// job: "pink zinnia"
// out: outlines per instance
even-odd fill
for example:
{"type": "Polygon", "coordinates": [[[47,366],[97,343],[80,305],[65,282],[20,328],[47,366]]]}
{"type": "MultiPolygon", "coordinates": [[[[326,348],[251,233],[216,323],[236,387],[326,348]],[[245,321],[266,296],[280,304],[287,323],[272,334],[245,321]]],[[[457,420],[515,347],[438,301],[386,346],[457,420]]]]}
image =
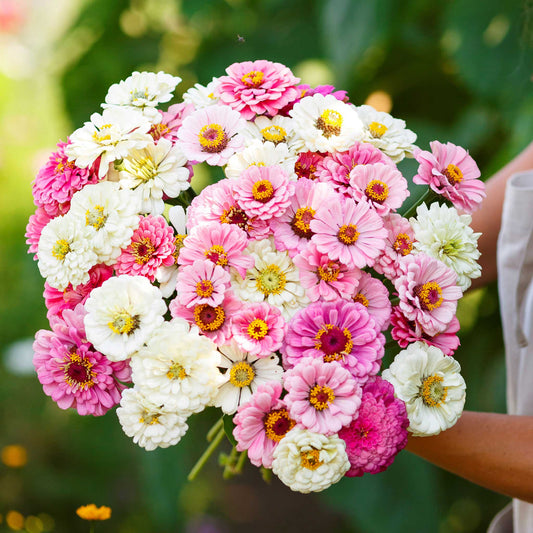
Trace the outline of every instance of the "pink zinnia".
{"type": "Polygon", "coordinates": [[[187,227],[190,231],[195,226],[209,222],[217,222],[220,224],[227,224],[236,226],[245,232],[249,238],[256,239],[264,239],[269,235],[270,231],[268,223],[260,218],[256,217],[250,217],[238,204],[234,195],[234,190],[235,180],[224,179],[214,184],[210,185],[203,189],[199,195],[193,199],[187,211],[188,216],[187,227]]]}
{"type": "Polygon", "coordinates": [[[456,284],[457,276],[455,272],[440,261],[422,253],[412,256],[407,256],[400,262],[401,275],[393,282],[400,298],[399,309],[408,320],[414,322],[416,334],[420,336],[422,332],[429,336],[433,336],[445,330],[455,316],[458,300],[462,295],[462,291],[456,284]]]}
{"type": "Polygon", "coordinates": [[[394,388],[390,383],[376,376],[368,381],[363,388],[362,401],[357,416],[350,425],[342,428],[339,432],[339,437],[346,442],[346,450],[352,468],[345,475],[350,477],[361,476],[365,473],[375,474],[386,470],[394,460],[395,456],[406,446],[408,433],[407,429],[409,422],[404,402],[394,397],[394,388]]]}
{"type": "Polygon", "coordinates": [[[118,274],[126,274],[134,276],[144,276],[154,282],[157,269],[161,266],[170,266],[174,264],[175,241],[173,229],[162,216],[149,215],[141,218],[138,228],[134,232],[131,242],[118,258],[114,268],[118,274]]]}
{"type": "Polygon", "coordinates": [[[166,138],[175,144],[178,139],[178,132],[185,118],[186,118],[194,112],[195,108],[193,104],[182,103],[178,103],[168,107],[167,112],[158,110],[161,116],[161,121],[158,123],[153,125],[148,134],[150,134],[156,142],[161,138],[166,138]]]}
{"type": "Polygon", "coordinates": [[[380,163],[396,168],[396,166],[389,157],[384,154],[370,143],[355,142],[353,146],[347,151],[330,154],[319,163],[316,172],[317,177],[320,181],[329,183],[340,193],[350,197],[350,172],[358,166],[380,163]]]}
{"type": "Polygon", "coordinates": [[[83,169],[76,167],[74,163],[68,160],[65,150],[70,141],[57,143],[58,150],[51,155],[48,161],[39,171],[33,183],[33,194],[35,205],[44,209],[49,216],[54,217],[65,213],[69,210],[70,201],[75,193],[89,183],[99,182],[97,174],[92,167],[83,169]]]}
{"type": "Polygon", "coordinates": [[[460,340],[457,334],[460,328],[459,320],[454,316],[452,320],[445,330],[434,336],[429,336],[421,332],[417,334],[415,323],[408,320],[401,312],[398,307],[394,307],[392,312],[391,319],[392,326],[391,333],[392,338],[397,341],[401,348],[406,348],[408,345],[417,341],[421,341],[431,346],[435,346],[441,349],[445,355],[452,356],[460,344],[460,340]]]}
{"type": "Polygon", "coordinates": [[[237,202],[249,217],[259,217],[265,221],[282,215],[290,204],[294,189],[294,185],[282,167],[278,166],[261,167],[252,165],[241,174],[240,178],[235,181],[233,188],[237,202]]]}
{"type": "Polygon", "coordinates": [[[226,106],[215,105],[198,109],[186,118],[178,131],[179,144],[187,158],[192,161],[201,162],[206,161],[209,165],[220,166],[225,164],[232,155],[243,147],[243,137],[239,132],[244,128],[245,122],[239,114],[226,106]]]}
{"type": "Polygon", "coordinates": [[[334,302],[317,302],[296,313],[289,325],[282,350],[284,368],[289,368],[299,363],[302,358],[311,357],[320,359],[326,362],[337,361],[363,382],[369,375],[375,375],[379,370],[384,350],[385,338],[379,331],[374,320],[362,304],[341,300],[334,302]]]}
{"type": "Polygon", "coordinates": [[[258,60],[253,62],[247,61],[230,65],[226,70],[227,76],[219,77],[219,84],[216,90],[216,94],[222,102],[239,112],[247,120],[251,120],[257,115],[266,114],[270,116],[275,116],[279,110],[300,96],[300,92],[296,85],[300,80],[293,75],[289,68],[279,63],[275,63],[265,60],[258,60]]]}
{"type": "Polygon", "coordinates": [[[34,260],[38,260],[38,246],[41,234],[43,229],[53,217],[49,216],[43,208],[37,208],[34,214],[30,216],[26,229],[25,238],[26,236],[26,244],[29,245],[28,253],[34,254],[34,260]]]}
{"type": "Polygon", "coordinates": [[[373,207],[380,216],[384,216],[400,207],[409,194],[407,181],[399,171],[395,167],[381,163],[373,163],[375,164],[360,165],[356,166],[350,173],[351,196],[357,201],[366,201],[373,207]]]}
{"type": "Polygon", "coordinates": [[[259,467],[272,468],[273,451],[281,439],[294,427],[295,423],[290,417],[285,404],[280,398],[282,391],[282,385],[277,382],[268,382],[259,386],[248,402],[239,406],[237,414],[233,418],[234,427],[233,434],[237,442],[237,451],[246,451],[251,463],[259,467]]]}
{"type": "Polygon", "coordinates": [[[350,268],[339,261],[333,261],[326,255],[319,252],[313,243],[309,243],[308,245],[301,253],[294,257],[293,261],[300,273],[300,283],[306,290],[306,294],[312,302],[319,300],[332,301],[340,298],[349,299],[352,295],[359,283],[361,272],[359,269],[350,268]]]}
{"type": "Polygon", "coordinates": [[[89,297],[91,292],[94,288],[99,287],[108,279],[113,275],[113,267],[105,265],[96,265],[89,270],[90,280],[86,283],[73,288],[70,283],[64,291],[60,291],[52,287],[45,281],[44,297],[47,310],[47,317],[50,321],[52,316],[56,315],[61,316],[65,309],[74,309],[79,303],[84,304],[89,297]]]}
{"type": "Polygon", "coordinates": [[[321,161],[324,159],[325,155],[320,153],[313,152],[307,151],[309,152],[302,152],[298,155],[298,159],[295,164],[295,172],[299,178],[297,179],[306,178],[311,180],[315,180],[318,178],[317,169],[321,161]]]}
{"type": "Polygon", "coordinates": [[[373,267],[379,274],[382,274],[390,280],[394,280],[400,274],[399,265],[400,260],[412,252],[415,239],[412,227],[409,221],[398,214],[393,213],[384,218],[384,226],[388,233],[386,241],[386,245],[381,256],[379,256],[373,267]]]}
{"type": "Polygon", "coordinates": [[[81,303],[73,310],[64,310],[62,317],[51,317],[52,331],[44,330],[38,331],[33,345],[34,353],[34,365],[45,393],[55,401],[61,409],[75,408],[80,415],[88,415],[101,416],[120,402],[121,392],[126,386],[121,383],[130,381],[130,368],[127,362],[112,362],[99,352],[95,351],[91,344],[86,341],[83,318],[86,313],[81,303]]]}
{"type": "Polygon", "coordinates": [[[246,275],[246,271],[254,266],[254,259],[243,252],[247,245],[248,241],[246,234],[236,226],[214,222],[193,227],[183,242],[183,246],[180,250],[178,261],[180,265],[191,265],[197,260],[209,260],[227,270],[234,267],[243,279],[246,275]]]}
{"type": "Polygon", "coordinates": [[[230,274],[220,266],[208,260],[196,260],[192,264],[180,268],[177,278],[177,285],[176,287],[179,303],[187,307],[192,307],[196,305],[205,304],[215,307],[222,303],[226,289],[230,284],[230,274]]]}
{"type": "Polygon", "coordinates": [[[233,338],[242,350],[258,357],[266,357],[280,348],[283,341],[285,330],[285,322],[278,308],[264,302],[245,306],[236,314],[232,318],[232,330],[233,338]]]}
{"type": "Polygon", "coordinates": [[[180,317],[197,326],[203,334],[211,339],[217,346],[221,346],[230,342],[232,334],[231,329],[231,317],[241,310],[243,303],[237,298],[233,294],[230,290],[227,290],[221,303],[217,306],[212,306],[208,304],[199,304],[189,308],[179,304],[178,297],[170,302],[169,309],[173,318],[180,317]]]}
{"type": "Polygon", "coordinates": [[[321,205],[338,202],[338,197],[328,185],[314,182],[308,179],[301,179],[296,182],[293,195],[290,199],[290,204],[283,215],[271,223],[276,246],[279,251],[287,251],[291,258],[304,250],[313,235],[310,224],[321,205]]]}
{"type": "Polygon", "coordinates": [[[346,197],[344,200],[323,206],[317,210],[316,215],[310,223],[310,228],[314,233],[311,240],[315,243],[319,251],[328,255],[333,260],[339,260],[343,263],[353,267],[363,268],[367,266],[372,266],[385,246],[385,240],[388,232],[383,228],[383,220],[365,201],[358,204],[346,197]]]}
{"type": "Polygon", "coordinates": [[[289,112],[293,107],[295,103],[299,102],[304,96],[311,96],[314,94],[319,94],[326,95],[330,94],[340,101],[347,103],[349,99],[347,95],[347,91],[341,90],[337,90],[333,85],[321,85],[314,88],[307,84],[301,84],[296,87],[300,92],[299,97],[279,111],[280,115],[288,116],[289,112]]]}
{"type": "Polygon", "coordinates": [[[390,322],[391,310],[391,303],[388,289],[381,281],[375,278],[370,274],[366,272],[361,272],[358,287],[351,296],[353,301],[364,305],[370,315],[376,323],[377,329],[382,331],[388,328],[390,322]]]}
{"type": "Polygon", "coordinates": [[[288,393],[284,398],[291,416],[297,424],[313,432],[325,435],[332,435],[336,433],[344,426],[350,423],[357,412],[361,402],[362,390],[358,380],[353,377],[350,372],[335,361],[326,363],[319,359],[314,358],[303,360],[293,368],[287,371],[284,376],[284,386],[288,393]]]}
{"type": "Polygon", "coordinates": [[[465,149],[451,143],[443,144],[434,140],[430,145],[432,152],[423,151],[418,148],[414,149],[414,157],[420,164],[417,175],[413,176],[413,182],[419,184],[428,184],[432,190],[450,200],[455,207],[470,214],[477,209],[485,196],[485,184],[479,179],[480,173],[478,166],[465,149]]]}

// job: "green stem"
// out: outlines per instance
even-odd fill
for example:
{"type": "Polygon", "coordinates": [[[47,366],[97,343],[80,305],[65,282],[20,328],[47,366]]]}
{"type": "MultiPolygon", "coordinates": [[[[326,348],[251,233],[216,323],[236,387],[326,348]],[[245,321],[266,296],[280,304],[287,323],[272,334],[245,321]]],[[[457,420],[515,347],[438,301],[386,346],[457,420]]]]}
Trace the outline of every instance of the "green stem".
{"type": "Polygon", "coordinates": [[[240,455],[235,468],[235,473],[240,474],[241,474],[244,466],[245,461],[247,456],[247,452],[243,450],[240,455]]]}
{"type": "Polygon", "coordinates": [[[192,469],[187,477],[188,481],[194,480],[200,471],[221,442],[225,435],[223,427],[221,428],[212,441],[208,447],[204,452],[192,469]]]}
{"type": "Polygon", "coordinates": [[[407,219],[416,214],[417,207],[423,203],[429,204],[433,202],[434,200],[439,199],[443,200],[443,198],[438,195],[428,186],[426,191],[424,193],[419,199],[415,201],[415,203],[408,208],[406,212],[401,215],[407,219]]]}
{"type": "Polygon", "coordinates": [[[94,522],[91,521],[90,526],[90,528],[89,533],[94,533],[94,522]]]}
{"type": "Polygon", "coordinates": [[[208,432],[206,438],[208,442],[211,442],[213,439],[223,426],[223,417],[221,417],[211,428],[208,432]]]}
{"type": "Polygon", "coordinates": [[[234,445],[229,456],[225,457],[224,461],[225,467],[223,473],[223,479],[230,479],[235,473],[235,465],[237,458],[237,450],[234,445]]]}
{"type": "Polygon", "coordinates": [[[384,347],[385,350],[390,349],[388,348],[398,347],[398,345],[397,341],[393,340],[391,340],[387,342],[384,347]]]}

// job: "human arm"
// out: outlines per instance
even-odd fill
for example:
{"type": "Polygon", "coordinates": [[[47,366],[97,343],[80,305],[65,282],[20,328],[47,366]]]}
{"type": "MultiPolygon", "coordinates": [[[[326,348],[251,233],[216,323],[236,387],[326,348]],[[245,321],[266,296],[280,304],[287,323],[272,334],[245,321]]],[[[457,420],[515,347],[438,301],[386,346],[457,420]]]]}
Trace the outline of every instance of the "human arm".
{"type": "Polygon", "coordinates": [[[502,414],[465,411],[455,426],[433,437],[409,437],[407,449],[412,452],[442,468],[489,489],[533,504],[533,456],[532,452],[533,434],[533,416],[515,416],[502,414]]]}

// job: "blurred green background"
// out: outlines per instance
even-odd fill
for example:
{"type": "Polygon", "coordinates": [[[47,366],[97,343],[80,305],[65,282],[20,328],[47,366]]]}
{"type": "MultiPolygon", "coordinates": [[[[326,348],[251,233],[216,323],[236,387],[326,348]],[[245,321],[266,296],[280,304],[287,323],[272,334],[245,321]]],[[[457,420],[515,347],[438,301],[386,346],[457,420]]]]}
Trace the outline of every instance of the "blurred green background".
{"type": "MultiPolygon", "coordinates": [[[[0,427],[0,531],[85,533],[90,527],[74,514],[77,507],[92,502],[113,508],[111,520],[97,524],[96,532],[128,533],[286,531],[350,533],[413,532],[464,533],[485,531],[492,515],[508,500],[446,473],[404,451],[385,474],[345,480],[318,496],[295,495],[278,483],[264,484],[256,468],[248,467],[242,477],[223,484],[214,459],[193,484],[184,480],[204,446],[203,436],[212,421],[210,413],[191,419],[191,430],[177,447],[146,453],[124,436],[113,411],[102,418],[86,418],[61,410],[44,395],[31,367],[31,341],[36,330],[48,327],[42,294],[43,282],[24,242],[25,225],[33,209],[30,181],[56,145],[100,107],[109,86],[137,70],[161,70],[183,77],[177,96],[197,82],[206,84],[232,62],[263,58],[284,63],[310,85],[330,83],[347,90],[353,103],[369,103],[402,119],[418,134],[418,145],[426,149],[430,140],[450,141],[468,147],[486,178],[533,139],[533,2],[525,0],[229,0],[0,0],[0,427]]],[[[495,286],[469,294],[461,303],[462,346],[456,354],[468,384],[467,409],[504,412],[504,358],[495,286]]]]}

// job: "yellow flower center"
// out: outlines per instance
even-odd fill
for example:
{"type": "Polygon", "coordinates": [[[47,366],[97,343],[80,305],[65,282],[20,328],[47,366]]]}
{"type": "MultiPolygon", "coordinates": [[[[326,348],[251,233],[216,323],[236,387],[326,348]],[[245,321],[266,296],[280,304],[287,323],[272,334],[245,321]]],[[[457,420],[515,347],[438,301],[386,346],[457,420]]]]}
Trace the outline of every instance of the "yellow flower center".
{"type": "Polygon", "coordinates": [[[124,162],[128,171],[132,174],[138,179],[145,183],[153,179],[157,176],[159,171],[158,166],[152,158],[147,156],[142,157],[137,157],[130,160],[124,162]]]}
{"type": "Polygon", "coordinates": [[[95,131],[92,136],[93,140],[97,143],[104,143],[111,140],[111,135],[108,131],[112,128],[112,124],[105,124],[95,131]]]}
{"type": "Polygon", "coordinates": [[[253,198],[257,201],[264,203],[268,202],[274,195],[274,188],[270,181],[265,179],[255,182],[252,188],[252,192],[253,198]]]}
{"type": "Polygon", "coordinates": [[[225,312],[221,306],[213,307],[207,304],[196,305],[194,309],[194,319],[197,326],[203,331],[213,332],[221,328],[225,321],[225,312]]]}
{"type": "Polygon", "coordinates": [[[236,225],[245,231],[248,231],[249,225],[249,218],[243,210],[236,206],[233,206],[227,210],[224,210],[220,217],[221,223],[234,224],[236,225]]]}
{"type": "Polygon", "coordinates": [[[146,410],[140,418],[139,417],[139,422],[142,424],[151,425],[160,424],[159,420],[160,414],[158,413],[154,414],[150,414],[146,410]]]}
{"type": "Polygon", "coordinates": [[[107,215],[104,214],[104,207],[100,205],[96,205],[91,209],[86,210],[86,225],[89,226],[89,225],[93,227],[97,230],[101,229],[104,225],[107,219],[107,215]]]}
{"type": "Polygon", "coordinates": [[[359,303],[360,303],[366,307],[370,306],[369,305],[369,301],[362,293],[358,293],[352,298],[354,302],[359,303]]]}
{"type": "Polygon", "coordinates": [[[184,241],[186,237],[186,235],[182,234],[177,234],[175,237],[174,243],[175,245],[175,249],[172,255],[173,255],[174,261],[176,265],[178,264],[178,260],[180,251],[183,246],[184,246],[184,241]]]}
{"type": "Polygon", "coordinates": [[[57,260],[63,261],[68,253],[71,251],[70,245],[68,241],[64,239],[59,239],[55,244],[52,249],[52,254],[57,260]]]}
{"type": "Polygon", "coordinates": [[[464,176],[460,168],[453,164],[449,164],[443,172],[446,177],[448,181],[452,186],[462,181],[464,176]]]}
{"type": "Polygon", "coordinates": [[[328,408],[330,404],[334,401],[335,397],[333,390],[330,387],[326,386],[315,385],[310,392],[309,401],[313,407],[317,410],[321,411],[328,408]]]}
{"type": "Polygon", "coordinates": [[[403,256],[405,256],[412,252],[413,246],[411,239],[408,235],[404,233],[398,234],[394,243],[393,247],[395,251],[403,256]]]}
{"type": "Polygon", "coordinates": [[[187,377],[187,374],[185,370],[182,365],[178,364],[180,363],[173,362],[166,374],[166,375],[169,380],[178,379],[182,380],[187,377]]]}
{"type": "Polygon", "coordinates": [[[352,335],[348,328],[340,329],[339,327],[332,324],[324,324],[324,326],[319,330],[315,336],[315,349],[322,352],[324,362],[328,362],[341,360],[347,354],[351,353],[353,346],[352,335]]]}
{"type": "Polygon", "coordinates": [[[357,226],[352,224],[348,224],[342,226],[339,230],[338,234],[338,238],[343,244],[348,245],[354,244],[358,239],[360,234],[357,230],[357,226]]]}
{"type": "Polygon", "coordinates": [[[219,245],[214,245],[209,249],[204,252],[205,257],[214,263],[223,267],[227,265],[228,263],[227,255],[223,247],[219,245]]]}
{"type": "Polygon", "coordinates": [[[130,335],[138,327],[140,322],[138,315],[131,316],[127,311],[123,310],[115,313],[113,320],[108,323],[108,327],[116,334],[125,334],[130,335]]]}
{"type": "Polygon", "coordinates": [[[283,290],[286,284],[286,275],[281,271],[279,265],[271,264],[261,271],[257,277],[256,284],[257,289],[267,296],[271,294],[280,294],[283,290]]]}
{"type": "Polygon", "coordinates": [[[310,228],[310,223],[313,219],[316,212],[317,211],[307,206],[305,207],[298,208],[290,224],[295,234],[300,237],[308,239],[312,237],[313,233],[310,228]]]}
{"type": "Polygon", "coordinates": [[[328,263],[324,266],[318,266],[317,273],[320,279],[326,282],[331,282],[337,280],[340,272],[340,266],[336,263],[332,261],[328,261],[328,263]]]}
{"type": "Polygon", "coordinates": [[[387,184],[379,180],[375,179],[370,181],[367,185],[365,192],[366,196],[370,199],[377,203],[383,203],[387,198],[389,194],[389,188],[387,184]]]}
{"type": "Polygon", "coordinates": [[[210,280],[200,280],[196,285],[196,292],[199,297],[209,297],[213,294],[214,290],[214,286],[210,280]]]}
{"type": "Polygon", "coordinates": [[[300,454],[301,461],[300,463],[301,467],[310,470],[315,470],[319,468],[323,463],[320,459],[320,451],[312,447],[311,450],[301,451],[300,454]]]}
{"type": "Polygon", "coordinates": [[[242,388],[251,384],[256,374],[250,364],[244,361],[237,362],[239,363],[234,364],[230,371],[230,381],[235,387],[242,388]]]}
{"type": "Polygon", "coordinates": [[[228,138],[225,131],[221,125],[213,123],[203,126],[198,134],[198,140],[204,152],[215,153],[220,152],[228,145],[228,138]]]}
{"type": "Polygon", "coordinates": [[[74,169],[74,162],[68,161],[65,162],[60,159],[56,159],[57,163],[57,165],[54,171],[57,174],[63,173],[66,169],[74,169]]]}
{"type": "Polygon", "coordinates": [[[167,125],[160,123],[153,125],[150,130],[149,133],[155,141],[157,141],[162,137],[163,137],[170,132],[170,130],[167,125]]]}
{"type": "Polygon", "coordinates": [[[442,383],[444,379],[442,376],[437,375],[433,375],[424,379],[420,388],[419,394],[425,404],[430,407],[437,407],[443,404],[447,396],[447,388],[442,383]]]}
{"type": "Polygon", "coordinates": [[[435,282],[428,282],[424,284],[415,288],[415,293],[418,297],[422,308],[428,311],[431,311],[437,308],[442,304],[443,300],[442,294],[442,290],[439,285],[435,282]]]}
{"type": "Polygon", "coordinates": [[[336,136],[340,135],[343,121],[342,115],[338,112],[334,110],[330,109],[325,109],[319,117],[316,122],[316,127],[321,130],[324,137],[328,138],[334,135],[336,136]]]}
{"type": "Polygon", "coordinates": [[[250,71],[241,78],[241,80],[247,87],[252,88],[256,88],[260,86],[263,80],[264,76],[263,72],[259,71],[250,71]]]}
{"type": "Polygon", "coordinates": [[[71,352],[68,357],[68,361],[63,367],[65,382],[73,388],[79,388],[83,390],[90,388],[94,385],[93,379],[97,374],[92,370],[93,364],[88,360],[79,356],[76,352],[71,352]]]}
{"type": "Polygon", "coordinates": [[[287,134],[286,130],[280,126],[275,125],[271,125],[260,130],[264,140],[272,142],[276,145],[286,140],[287,134]]]}
{"type": "Polygon", "coordinates": [[[249,325],[247,329],[248,334],[252,339],[260,340],[264,338],[268,333],[269,329],[267,324],[263,319],[255,318],[249,325]]]}
{"type": "Polygon", "coordinates": [[[368,126],[370,133],[373,138],[380,138],[385,134],[388,129],[386,126],[380,123],[376,122],[371,122],[368,126]]]}
{"type": "Polygon", "coordinates": [[[284,407],[280,409],[274,410],[268,413],[264,419],[264,424],[266,436],[272,441],[279,442],[286,434],[289,431],[294,427],[295,421],[291,419],[288,412],[284,407]]]}
{"type": "Polygon", "coordinates": [[[144,264],[148,262],[153,256],[156,250],[152,242],[149,238],[142,238],[141,240],[132,242],[130,246],[131,246],[131,252],[134,257],[137,264],[144,264]]]}

